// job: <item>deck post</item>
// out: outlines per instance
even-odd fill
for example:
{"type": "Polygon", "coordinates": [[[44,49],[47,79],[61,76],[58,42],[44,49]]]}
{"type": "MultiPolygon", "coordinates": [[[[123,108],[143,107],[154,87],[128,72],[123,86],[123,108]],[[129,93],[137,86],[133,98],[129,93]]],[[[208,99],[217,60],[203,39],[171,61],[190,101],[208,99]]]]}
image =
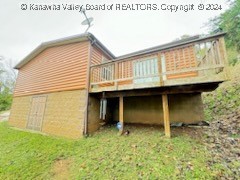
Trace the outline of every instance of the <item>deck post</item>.
{"type": "Polygon", "coordinates": [[[163,86],[164,82],[163,84],[163,79],[162,68],[162,64],[161,55],[162,57],[161,53],[158,53],[157,58],[158,56],[158,69],[160,81],[160,86],[163,86]]]}
{"type": "Polygon", "coordinates": [[[226,47],[224,37],[221,37],[219,40],[219,42],[221,46],[222,53],[221,55],[223,56],[220,56],[224,59],[223,60],[224,65],[225,77],[228,81],[230,78],[229,76],[230,74],[228,66],[228,62],[227,55],[226,47]]]}
{"type": "Polygon", "coordinates": [[[165,136],[169,138],[171,137],[170,128],[169,112],[168,100],[168,96],[167,94],[163,94],[162,97],[163,108],[164,124],[165,136]]]}
{"type": "Polygon", "coordinates": [[[121,124],[122,125],[120,129],[119,130],[120,134],[124,133],[123,132],[124,125],[123,112],[123,96],[120,96],[119,99],[119,121],[121,124]]]}

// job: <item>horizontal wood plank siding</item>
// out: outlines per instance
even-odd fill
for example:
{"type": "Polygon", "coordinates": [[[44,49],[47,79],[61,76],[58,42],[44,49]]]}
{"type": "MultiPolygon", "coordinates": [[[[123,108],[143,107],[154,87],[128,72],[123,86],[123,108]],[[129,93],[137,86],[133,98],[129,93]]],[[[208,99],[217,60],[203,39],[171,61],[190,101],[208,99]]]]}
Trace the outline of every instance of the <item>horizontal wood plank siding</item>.
{"type": "MultiPolygon", "coordinates": [[[[105,60],[109,60],[110,62],[110,58],[109,57],[105,55],[105,53],[100,50],[100,49],[95,46],[92,46],[91,61],[91,65],[94,65],[101,64],[103,60],[103,57],[105,60]]],[[[100,79],[101,77],[101,72],[97,72],[99,73],[94,74],[94,78],[100,79]]],[[[112,83],[108,84],[110,83],[105,83],[107,84],[101,84],[101,87],[110,86],[112,86],[112,83]]]]}
{"type": "Polygon", "coordinates": [[[97,48],[96,47],[92,47],[91,61],[91,65],[95,65],[103,63],[102,62],[102,52],[97,48]]]}
{"type": "Polygon", "coordinates": [[[83,42],[75,43],[53,47],[48,48],[46,49],[35,57],[27,64],[20,69],[19,72],[15,89],[14,96],[20,96],[52,92],[59,91],[69,90],[82,89],[86,88],[87,82],[86,83],[87,71],[87,66],[89,50],[90,43],[87,40],[83,42]]]}
{"type": "Polygon", "coordinates": [[[94,46],[92,46],[91,62],[91,65],[95,65],[103,63],[102,62],[103,56],[105,60],[110,60],[100,49],[94,46]]]}

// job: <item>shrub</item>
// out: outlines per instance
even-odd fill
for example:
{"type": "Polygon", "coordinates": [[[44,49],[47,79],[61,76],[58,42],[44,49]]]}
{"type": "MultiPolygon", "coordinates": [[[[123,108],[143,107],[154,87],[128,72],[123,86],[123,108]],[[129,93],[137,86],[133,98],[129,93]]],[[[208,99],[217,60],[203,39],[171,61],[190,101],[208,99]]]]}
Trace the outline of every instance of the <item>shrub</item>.
{"type": "Polygon", "coordinates": [[[2,111],[10,109],[12,101],[12,94],[9,93],[9,89],[8,88],[4,88],[4,89],[0,94],[0,111],[2,111]]]}

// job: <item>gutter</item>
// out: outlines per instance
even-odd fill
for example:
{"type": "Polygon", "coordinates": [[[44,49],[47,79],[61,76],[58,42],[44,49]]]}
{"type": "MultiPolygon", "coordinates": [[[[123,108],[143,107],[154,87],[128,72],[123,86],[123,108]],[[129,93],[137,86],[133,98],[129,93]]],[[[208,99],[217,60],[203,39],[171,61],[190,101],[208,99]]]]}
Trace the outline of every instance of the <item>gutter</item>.
{"type": "Polygon", "coordinates": [[[95,45],[100,49],[112,59],[115,59],[116,58],[114,54],[112,53],[99,41],[93,34],[89,33],[88,32],[88,37],[92,44],[93,45],[95,45]]]}

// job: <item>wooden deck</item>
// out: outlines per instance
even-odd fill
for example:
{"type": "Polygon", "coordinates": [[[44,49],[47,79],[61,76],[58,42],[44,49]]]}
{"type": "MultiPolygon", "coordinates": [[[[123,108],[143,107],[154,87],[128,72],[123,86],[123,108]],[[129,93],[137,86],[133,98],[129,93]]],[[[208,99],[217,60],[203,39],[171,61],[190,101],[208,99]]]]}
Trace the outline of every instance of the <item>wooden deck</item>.
{"type": "Polygon", "coordinates": [[[174,86],[179,85],[187,85],[203,83],[220,82],[227,80],[227,63],[225,45],[223,36],[215,36],[217,37],[204,38],[200,38],[194,41],[176,46],[138,55],[117,59],[97,65],[91,66],[90,71],[90,86],[89,91],[93,93],[108,91],[115,91],[136,89],[174,86]]]}

